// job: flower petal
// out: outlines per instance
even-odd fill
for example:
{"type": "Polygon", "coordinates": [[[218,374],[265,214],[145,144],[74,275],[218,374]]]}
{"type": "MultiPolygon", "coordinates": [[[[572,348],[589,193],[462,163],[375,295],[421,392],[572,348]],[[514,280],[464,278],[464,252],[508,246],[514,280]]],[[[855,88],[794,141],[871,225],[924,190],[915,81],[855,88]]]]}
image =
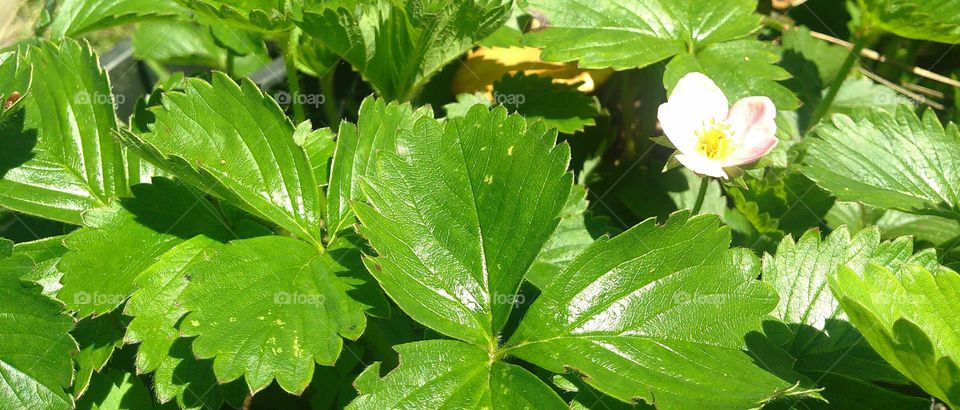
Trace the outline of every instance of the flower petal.
{"type": "Polygon", "coordinates": [[[723,169],[719,161],[712,160],[702,155],[696,154],[678,154],[675,158],[682,164],[691,170],[699,174],[719,178],[729,179],[726,173],[723,169]]]}
{"type": "Polygon", "coordinates": [[[696,144],[696,137],[695,133],[703,124],[712,121],[723,121],[728,115],[728,101],[726,97],[713,81],[703,74],[694,72],[686,75],[678,82],[667,102],[661,105],[658,110],[658,119],[662,129],[669,140],[682,152],[692,152],[696,144]]]}
{"type": "Polygon", "coordinates": [[[738,149],[724,160],[724,166],[735,166],[754,162],[774,148],[778,141],[775,135],[777,129],[775,121],[776,109],[772,101],[766,97],[747,97],[739,101],[732,107],[726,120],[732,129],[734,141],[738,149]]]}

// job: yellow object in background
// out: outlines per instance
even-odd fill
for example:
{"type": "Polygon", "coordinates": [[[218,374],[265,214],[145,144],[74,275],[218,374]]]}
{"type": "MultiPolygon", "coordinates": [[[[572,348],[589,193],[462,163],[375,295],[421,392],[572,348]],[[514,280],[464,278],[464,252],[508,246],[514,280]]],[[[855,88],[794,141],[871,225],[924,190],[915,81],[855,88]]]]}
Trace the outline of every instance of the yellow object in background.
{"type": "Polygon", "coordinates": [[[585,93],[592,92],[612,74],[613,70],[588,70],[580,69],[575,62],[561,63],[545,62],[540,59],[540,49],[531,47],[511,47],[507,48],[493,47],[480,47],[469,52],[466,59],[454,77],[453,86],[454,94],[485,92],[490,99],[494,82],[509,73],[523,72],[528,75],[534,74],[551,77],[555,83],[578,84],[577,89],[585,93]]]}

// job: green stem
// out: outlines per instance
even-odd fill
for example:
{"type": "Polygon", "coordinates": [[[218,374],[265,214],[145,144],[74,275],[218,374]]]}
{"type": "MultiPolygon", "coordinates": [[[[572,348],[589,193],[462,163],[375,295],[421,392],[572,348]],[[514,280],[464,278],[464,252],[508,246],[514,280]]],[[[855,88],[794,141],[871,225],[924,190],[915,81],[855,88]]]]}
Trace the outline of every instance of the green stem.
{"type": "Polygon", "coordinates": [[[226,64],[225,70],[228,76],[232,78],[236,78],[235,63],[235,59],[236,55],[231,51],[227,49],[226,64]]]}
{"type": "Polygon", "coordinates": [[[299,47],[300,28],[294,28],[290,33],[284,54],[284,58],[288,84],[294,115],[294,120],[298,124],[306,120],[305,114],[301,99],[301,90],[298,73],[296,66],[298,45],[299,47]]]}
{"type": "Polygon", "coordinates": [[[324,97],[323,104],[325,115],[329,126],[334,132],[338,132],[338,127],[341,120],[339,110],[335,101],[334,86],[334,78],[336,69],[336,65],[329,68],[327,73],[320,78],[321,86],[321,91],[324,97]]]}
{"type": "Polygon", "coordinates": [[[709,184],[709,178],[705,176],[700,178],[700,184],[698,194],[692,209],[692,215],[698,215],[701,210],[709,184]]]}
{"type": "Polygon", "coordinates": [[[829,110],[841,87],[850,73],[862,50],[865,46],[868,38],[867,30],[864,26],[856,33],[856,39],[853,47],[830,86],[827,93],[818,105],[811,117],[807,127],[808,130],[817,125],[823,118],[829,110]]]}

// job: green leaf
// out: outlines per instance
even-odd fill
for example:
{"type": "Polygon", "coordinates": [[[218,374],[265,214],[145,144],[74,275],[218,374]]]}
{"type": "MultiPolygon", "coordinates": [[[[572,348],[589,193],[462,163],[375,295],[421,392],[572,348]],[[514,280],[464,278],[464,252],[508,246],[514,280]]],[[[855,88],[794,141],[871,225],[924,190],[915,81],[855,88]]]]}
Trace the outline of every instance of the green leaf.
{"type": "MultiPolygon", "coordinates": [[[[221,46],[218,38],[213,35],[216,30],[234,30],[227,26],[216,26],[210,27],[182,21],[149,21],[140,24],[133,34],[132,43],[136,58],[143,60],[154,60],[169,64],[192,65],[201,65],[223,70],[227,67],[227,49],[221,46]]],[[[262,39],[236,28],[236,33],[229,31],[223,35],[232,39],[231,46],[245,48],[234,56],[234,73],[238,76],[247,76],[269,63],[270,59],[262,39]]]]}
{"type": "Polygon", "coordinates": [[[827,215],[826,219],[830,227],[835,229],[842,225],[847,225],[851,232],[856,232],[869,226],[877,226],[883,238],[896,238],[902,236],[913,236],[916,241],[929,243],[936,246],[949,245],[955,240],[960,230],[960,224],[956,220],[930,215],[917,215],[894,210],[881,210],[857,203],[851,202],[837,202],[827,215]]]}
{"type": "MultiPolygon", "coordinates": [[[[912,243],[909,238],[900,238],[892,242],[881,242],[878,229],[866,229],[851,237],[846,228],[842,227],[822,241],[817,230],[810,230],[796,242],[789,236],[780,243],[774,256],[764,255],[762,279],[776,288],[781,297],[778,306],[771,315],[777,320],[765,323],[766,338],[790,356],[792,369],[813,381],[817,386],[825,388],[823,395],[832,405],[847,408],[872,408],[888,406],[899,408],[918,408],[929,407],[929,400],[899,393],[886,387],[890,385],[909,385],[908,381],[880,357],[848,322],[837,301],[828,290],[828,279],[841,265],[861,272],[869,262],[896,268],[911,260],[932,259],[930,253],[920,254],[914,259],[912,243]]],[[[826,407],[821,403],[805,403],[809,407],[826,407]]],[[[759,360],[764,363],[770,361],[761,355],[759,360]]]]}
{"type": "Polygon", "coordinates": [[[139,409],[154,409],[154,404],[151,394],[142,380],[134,374],[120,371],[116,369],[108,369],[104,372],[99,374],[94,378],[89,391],[77,404],[77,410],[139,409]]]}
{"type": "Polygon", "coordinates": [[[760,17],[753,12],[757,5],[754,0],[634,0],[626,2],[615,0],[527,0],[524,9],[540,22],[541,28],[524,36],[523,44],[544,48],[540,57],[547,61],[578,61],[582,68],[613,68],[619,70],[644,67],[677,56],[670,63],[664,79],[668,89],[673,87],[682,75],[692,71],[699,71],[711,77],[732,101],[746,96],[767,95],[783,110],[799,107],[798,101],[789,90],[774,81],[789,79],[789,74],[775,64],[780,57],[772,45],[745,38],[758,29],[760,17]]]}
{"type": "Polygon", "coordinates": [[[579,91],[572,85],[554,83],[550,77],[534,75],[525,75],[522,71],[512,75],[506,75],[493,84],[493,102],[504,106],[510,111],[523,115],[530,122],[541,120],[549,127],[557,128],[560,133],[572,134],[582,130],[587,126],[595,125],[594,117],[600,114],[600,106],[598,100],[579,91]]]}
{"type": "Polygon", "coordinates": [[[300,14],[302,1],[279,0],[175,0],[180,4],[214,21],[231,25],[235,27],[258,32],[281,32],[290,30],[292,26],[291,17],[300,14]]]}
{"type": "Polygon", "coordinates": [[[29,93],[32,75],[32,66],[24,63],[21,53],[17,52],[11,52],[5,55],[0,54],[0,128],[9,114],[21,107],[25,96],[29,93]]]}
{"type": "Polygon", "coordinates": [[[111,313],[94,318],[86,318],[78,322],[75,329],[71,333],[81,349],[74,359],[77,364],[77,373],[73,385],[73,394],[77,397],[82,396],[88,387],[94,372],[100,372],[113,354],[114,350],[121,347],[123,343],[124,321],[120,314],[111,313]]]}
{"type": "Polygon", "coordinates": [[[745,97],[758,95],[769,97],[779,110],[791,110],[800,107],[800,102],[789,89],[777,82],[789,79],[791,74],[776,64],[780,59],[779,50],[773,44],[749,39],[714,44],[697,51],[696,54],[680,54],[668,63],[664,76],[664,85],[670,91],[684,75],[691,72],[700,72],[711,78],[724,92],[731,103],[745,97]]]}
{"type": "Polygon", "coordinates": [[[548,131],[541,122],[528,124],[518,115],[509,116],[502,106],[491,110],[476,106],[465,117],[451,119],[444,124],[430,118],[420,118],[411,131],[398,134],[395,152],[381,152],[375,168],[362,187],[369,204],[355,203],[355,211],[363,225],[361,233],[367,238],[379,256],[365,260],[369,270],[395,302],[414,319],[443,334],[485,347],[496,347],[499,332],[510,314],[515,296],[526,272],[557,225],[557,217],[567,198],[572,185],[572,175],[565,172],[570,158],[567,145],[555,146],[556,132],[548,131]]]}
{"type": "Polygon", "coordinates": [[[110,207],[91,210],[83,216],[87,227],[73,232],[63,241],[70,251],[63,256],[58,266],[64,273],[58,297],[81,317],[109,312],[121,304],[135,289],[136,278],[166,252],[186,239],[201,234],[223,241],[237,237],[211,202],[198,193],[171,180],[156,177],[154,183],[133,186],[135,197],[114,202],[110,207]]]}
{"type": "Polygon", "coordinates": [[[182,15],[184,10],[176,5],[172,0],[63,0],[58,2],[50,28],[50,34],[52,38],[75,37],[88,32],[105,28],[137,22],[147,19],[170,18],[182,15]]]}
{"type": "Polygon", "coordinates": [[[564,409],[569,407],[544,382],[520,366],[499,361],[491,361],[487,351],[479,347],[453,340],[431,340],[395,346],[401,356],[402,364],[381,379],[379,375],[379,363],[372,365],[358,378],[356,383],[361,395],[347,407],[353,409],[420,408],[425,406],[433,408],[542,409],[564,409]]]}
{"type": "Polygon", "coordinates": [[[74,320],[63,312],[62,304],[41,294],[40,288],[35,285],[21,282],[20,278],[30,266],[28,258],[0,258],[0,407],[15,408],[69,409],[73,407],[73,398],[63,390],[71,384],[73,376],[73,363],[71,357],[79,351],[77,345],[68,332],[74,327],[74,320]]]}
{"type": "Polygon", "coordinates": [[[58,44],[47,42],[30,50],[28,59],[34,71],[31,93],[26,96],[24,115],[15,115],[0,125],[0,137],[5,147],[0,154],[0,206],[45,218],[76,224],[81,224],[81,212],[105,205],[113,198],[128,192],[122,150],[110,135],[117,125],[109,81],[106,74],[99,66],[97,57],[89,47],[68,39],[58,44]]]}
{"type": "Polygon", "coordinates": [[[355,340],[361,335],[365,326],[364,306],[350,297],[359,286],[354,279],[356,272],[344,271],[328,252],[322,255],[307,243],[279,235],[234,241],[222,247],[204,250],[200,259],[187,270],[191,281],[179,300],[190,313],[183,320],[181,331],[187,336],[199,336],[193,343],[193,350],[199,359],[214,358],[214,370],[219,381],[231,381],[243,375],[252,392],[261,391],[275,379],[285,391],[297,394],[304,390],[311,379],[316,363],[331,365],[336,361],[343,344],[341,336],[355,340]]]}
{"type": "Polygon", "coordinates": [[[488,108],[493,103],[481,92],[471,94],[467,93],[461,94],[457,96],[457,101],[443,105],[448,118],[461,117],[465,116],[474,105],[482,105],[488,108]]]}
{"type": "Polygon", "coordinates": [[[790,385],[757,367],[742,350],[746,333],[760,327],[760,317],[775,308],[778,299],[772,288],[755,280],[759,273],[759,260],[744,249],[729,250],[730,234],[715,215],[702,215],[690,219],[685,212],[673,214],[662,227],[652,218],[611,239],[598,239],[566,267],[546,288],[530,308],[504,352],[558,373],[573,369],[598,390],[624,401],[642,400],[659,408],[750,408],[784,395],[797,393],[790,385]]]}
{"type": "Polygon", "coordinates": [[[831,124],[825,124],[815,130],[818,137],[810,142],[803,172],[820,185],[844,201],[857,201],[880,208],[892,208],[914,213],[933,214],[960,219],[960,188],[956,185],[960,178],[960,132],[954,123],[943,127],[932,110],[928,110],[921,119],[906,106],[900,106],[895,114],[875,110],[858,122],[844,115],[833,116],[831,124]]]}
{"type": "Polygon", "coordinates": [[[276,102],[261,92],[254,83],[244,78],[239,85],[222,73],[215,72],[211,83],[193,78],[187,79],[184,91],[167,92],[164,96],[162,109],[156,109],[156,120],[149,133],[136,135],[126,131],[118,135],[122,141],[154,164],[186,181],[227,201],[250,213],[277,224],[319,248],[321,244],[321,214],[325,200],[314,175],[312,166],[303,148],[294,141],[295,127],[284,114],[276,102]]]}
{"type": "Polygon", "coordinates": [[[67,252],[67,248],[63,244],[64,236],[56,236],[30,242],[22,242],[14,245],[14,252],[29,260],[30,269],[19,278],[23,280],[36,283],[44,287],[44,295],[54,296],[61,287],[60,282],[62,275],[57,266],[63,254],[67,252]]]}
{"type": "Polygon", "coordinates": [[[428,108],[415,109],[409,104],[388,103],[384,100],[368,97],[362,102],[358,116],[357,126],[344,121],[340,127],[335,151],[331,168],[326,215],[327,231],[329,235],[336,235],[355,222],[353,211],[350,207],[351,202],[360,198],[359,186],[360,180],[370,174],[375,163],[378,151],[394,151],[398,133],[411,131],[415,122],[421,118],[432,118],[434,113],[428,108]]]}
{"type": "Polygon", "coordinates": [[[880,28],[894,33],[900,36],[913,39],[935,41],[945,43],[960,43],[960,2],[953,0],[864,0],[860,3],[864,6],[865,18],[870,17],[870,23],[880,28]]]}
{"type": "Polygon", "coordinates": [[[960,338],[956,332],[960,327],[960,318],[956,314],[956,301],[960,294],[960,275],[951,270],[940,267],[929,269],[920,265],[907,264],[893,270],[871,263],[861,275],[843,266],[829,278],[831,290],[854,325],[875,350],[894,367],[928,392],[954,409],[960,404],[960,338]]]}
{"type": "Polygon", "coordinates": [[[198,236],[175,247],[160,257],[156,263],[139,275],[135,283],[139,289],[130,299],[125,308],[125,314],[133,316],[123,340],[128,343],[140,343],[135,361],[138,373],[154,372],[155,391],[158,400],[163,403],[175,398],[181,408],[219,408],[225,400],[237,401],[233,396],[240,395],[240,401],[246,391],[242,383],[238,382],[220,386],[213,372],[212,361],[196,359],[191,352],[189,339],[181,339],[177,325],[187,310],[177,301],[189,282],[187,274],[189,266],[205,255],[205,250],[223,246],[218,242],[203,236],[198,236]]]}
{"type": "Polygon", "coordinates": [[[594,241],[594,237],[602,235],[606,227],[606,220],[592,216],[588,213],[587,190],[581,185],[574,185],[567,200],[560,214],[561,219],[556,229],[541,250],[525,278],[539,288],[543,288],[565,267],[588,246],[594,241]]]}
{"type": "Polygon", "coordinates": [[[414,2],[399,2],[388,0],[339,1],[323,1],[304,12],[300,27],[346,60],[370,82],[379,95],[389,100],[409,101],[433,74],[500,27],[512,13],[512,0],[430,0],[414,2]]]}

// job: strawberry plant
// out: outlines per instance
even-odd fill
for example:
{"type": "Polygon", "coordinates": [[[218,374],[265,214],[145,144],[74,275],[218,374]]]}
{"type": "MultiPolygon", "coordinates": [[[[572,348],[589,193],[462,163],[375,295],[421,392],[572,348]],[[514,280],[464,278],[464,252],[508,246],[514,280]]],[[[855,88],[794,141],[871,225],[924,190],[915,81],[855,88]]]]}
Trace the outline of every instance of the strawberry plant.
{"type": "Polygon", "coordinates": [[[960,81],[960,1],[678,0],[275,0],[59,0],[24,4],[10,14],[21,30],[0,38],[0,409],[541,408],[753,409],[762,408],[959,409],[960,403],[960,132],[957,126],[960,81]]]}

